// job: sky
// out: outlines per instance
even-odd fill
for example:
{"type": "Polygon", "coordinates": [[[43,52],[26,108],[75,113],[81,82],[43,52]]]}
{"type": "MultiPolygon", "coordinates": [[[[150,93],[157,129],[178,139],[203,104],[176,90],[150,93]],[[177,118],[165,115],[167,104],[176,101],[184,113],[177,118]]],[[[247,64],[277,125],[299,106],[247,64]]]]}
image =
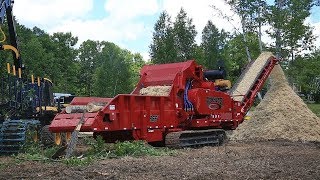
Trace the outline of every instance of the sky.
{"type": "MultiPolygon", "coordinates": [[[[151,42],[154,25],[158,19],[161,12],[165,10],[174,19],[182,6],[187,13],[188,17],[192,18],[198,34],[195,41],[200,44],[201,33],[208,20],[211,20],[217,27],[231,32],[240,27],[239,18],[231,11],[229,6],[224,3],[224,0],[16,0],[13,8],[13,12],[19,22],[27,27],[32,28],[36,26],[51,34],[55,32],[70,32],[79,38],[79,44],[88,39],[95,40],[112,42],[135,53],[141,53],[145,59],[149,59],[149,46],[151,42]],[[213,5],[222,11],[225,15],[234,17],[232,22],[222,19],[212,7],[213,5]]],[[[312,16],[305,21],[310,24],[314,27],[314,35],[320,36],[320,8],[317,7],[312,10],[312,16]]],[[[264,42],[271,42],[270,38],[264,33],[263,38],[264,42]]],[[[316,44],[320,48],[320,37],[317,38],[316,44]]],[[[268,27],[263,28],[268,30],[268,27]]]]}

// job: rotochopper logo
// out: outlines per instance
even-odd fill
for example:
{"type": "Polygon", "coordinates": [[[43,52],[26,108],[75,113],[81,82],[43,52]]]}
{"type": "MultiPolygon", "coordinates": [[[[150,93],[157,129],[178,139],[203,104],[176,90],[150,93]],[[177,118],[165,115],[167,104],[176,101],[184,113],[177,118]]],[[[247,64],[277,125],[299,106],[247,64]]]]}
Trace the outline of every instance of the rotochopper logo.
{"type": "Polygon", "coordinates": [[[217,110],[221,108],[223,100],[222,98],[212,97],[207,97],[207,100],[206,101],[209,109],[213,110],[217,110]]]}

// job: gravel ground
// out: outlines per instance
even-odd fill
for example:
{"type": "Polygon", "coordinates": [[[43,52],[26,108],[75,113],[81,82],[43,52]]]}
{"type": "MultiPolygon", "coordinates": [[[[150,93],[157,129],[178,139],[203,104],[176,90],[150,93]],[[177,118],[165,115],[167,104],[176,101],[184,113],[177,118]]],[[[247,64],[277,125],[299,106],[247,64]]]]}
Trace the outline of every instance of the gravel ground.
{"type": "Polygon", "coordinates": [[[219,147],[204,147],[197,149],[184,149],[178,150],[176,154],[172,156],[151,157],[151,156],[135,158],[133,157],[127,157],[116,159],[99,160],[90,165],[83,167],[68,167],[67,165],[57,162],[46,163],[31,161],[16,163],[11,157],[0,157],[0,179],[99,179],[320,179],[320,145],[311,143],[305,144],[295,142],[281,141],[266,141],[262,142],[231,142],[219,147]]]}

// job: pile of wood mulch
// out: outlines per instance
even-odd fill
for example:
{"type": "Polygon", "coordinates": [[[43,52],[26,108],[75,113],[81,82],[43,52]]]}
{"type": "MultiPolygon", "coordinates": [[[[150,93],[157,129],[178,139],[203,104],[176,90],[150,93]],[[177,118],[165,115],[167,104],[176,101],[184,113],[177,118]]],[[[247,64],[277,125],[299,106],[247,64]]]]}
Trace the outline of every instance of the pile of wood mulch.
{"type": "Polygon", "coordinates": [[[149,87],[142,88],[139,93],[141,95],[159,96],[169,96],[171,88],[171,86],[147,86],[149,87]]]}
{"type": "Polygon", "coordinates": [[[276,65],[271,74],[271,80],[270,78],[271,87],[263,99],[253,112],[251,119],[243,122],[233,133],[230,138],[232,140],[268,140],[281,139],[293,141],[312,142],[320,142],[320,119],[312,112],[298,95],[292,90],[287,81],[283,71],[279,65],[276,65]]]}

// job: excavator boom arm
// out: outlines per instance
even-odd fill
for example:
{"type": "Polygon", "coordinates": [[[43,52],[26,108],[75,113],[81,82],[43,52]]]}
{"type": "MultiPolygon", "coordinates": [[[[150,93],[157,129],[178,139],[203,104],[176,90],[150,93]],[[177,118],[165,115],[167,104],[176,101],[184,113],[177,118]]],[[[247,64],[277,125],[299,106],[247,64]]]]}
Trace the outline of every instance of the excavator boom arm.
{"type": "Polygon", "coordinates": [[[14,64],[17,71],[20,67],[22,70],[23,66],[22,61],[20,55],[17,40],[17,36],[14,21],[14,17],[12,13],[13,0],[3,0],[1,1],[0,10],[0,23],[3,24],[4,24],[6,17],[9,33],[10,45],[6,45],[8,46],[6,47],[11,46],[10,48],[6,48],[2,47],[5,45],[1,45],[1,49],[4,50],[8,49],[12,50],[12,55],[14,60],[14,64]]]}

